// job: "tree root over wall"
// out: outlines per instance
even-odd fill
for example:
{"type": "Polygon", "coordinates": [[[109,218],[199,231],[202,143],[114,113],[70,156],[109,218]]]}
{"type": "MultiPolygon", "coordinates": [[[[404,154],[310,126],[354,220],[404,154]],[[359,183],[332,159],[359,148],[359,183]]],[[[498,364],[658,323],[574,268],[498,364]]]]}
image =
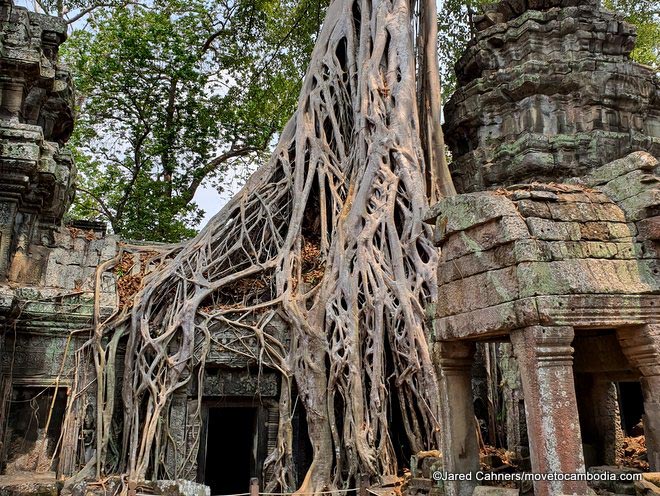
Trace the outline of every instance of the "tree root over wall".
{"type": "MultiPolygon", "coordinates": [[[[97,380],[96,458],[81,473],[123,472],[133,481],[156,476],[183,477],[185,473],[165,474],[163,460],[170,441],[168,413],[173,394],[194,381],[202,382],[213,326],[249,331],[258,342],[258,363],[281,372],[280,415],[277,448],[266,458],[267,490],[299,490],[306,493],[353,486],[359,474],[396,474],[397,460],[392,435],[392,413],[394,409],[412,451],[439,448],[439,392],[426,340],[425,307],[436,298],[436,250],[421,219],[430,201],[454,192],[442,152],[439,86],[435,44],[435,3],[403,0],[334,0],[330,5],[303,84],[297,112],[288,123],[271,158],[193,240],[173,247],[124,247],[124,252],[149,253],[138,293],[109,320],[96,323],[93,354],[97,380]],[[292,413],[296,401],[303,404],[314,458],[302,484],[297,484],[293,475],[292,413]],[[275,316],[288,324],[290,344],[286,347],[268,329],[275,316]],[[121,339],[127,341],[122,383],[117,383],[117,348],[121,339]],[[114,447],[113,426],[123,414],[120,443],[114,447]],[[114,400],[120,388],[122,409],[114,400]]],[[[124,254],[99,268],[99,275],[126,261],[124,254]]],[[[177,471],[189,462],[181,455],[177,471]]]]}

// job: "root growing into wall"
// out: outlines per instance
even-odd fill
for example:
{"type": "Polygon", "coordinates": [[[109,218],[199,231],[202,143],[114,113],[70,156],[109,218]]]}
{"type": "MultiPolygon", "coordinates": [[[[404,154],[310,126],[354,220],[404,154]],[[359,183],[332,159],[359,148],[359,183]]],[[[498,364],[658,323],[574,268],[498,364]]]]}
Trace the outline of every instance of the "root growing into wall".
{"type": "MultiPolygon", "coordinates": [[[[140,288],[129,305],[105,322],[97,322],[94,344],[97,395],[96,458],[86,467],[98,476],[111,471],[125,472],[132,481],[150,477],[185,477],[186,456],[179,456],[177,473],[165,473],[164,455],[171,442],[168,413],[174,393],[203,380],[204,364],[211,345],[211,330],[218,326],[249,332],[258,341],[256,363],[282,373],[278,443],[266,461],[267,489],[313,492],[353,486],[359,474],[396,474],[398,464],[392,438],[392,411],[396,408],[411,451],[439,448],[439,394],[426,340],[425,307],[436,298],[436,250],[421,219],[430,201],[454,192],[443,158],[439,116],[439,86],[435,46],[435,3],[400,0],[334,0],[330,5],[305,78],[297,110],[283,132],[271,159],[193,240],[173,247],[124,247],[126,253],[150,252],[140,288]],[[303,404],[314,458],[303,481],[294,480],[291,415],[296,400],[303,404]],[[281,319],[288,325],[290,342],[287,346],[268,331],[272,319],[281,319]],[[123,383],[117,384],[117,347],[126,340],[123,383]],[[122,416],[119,445],[112,447],[118,416],[122,416]],[[114,401],[121,388],[121,407],[114,401]]],[[[124,260],[124,254],[99,269],[99,274],[124,260]]]]}

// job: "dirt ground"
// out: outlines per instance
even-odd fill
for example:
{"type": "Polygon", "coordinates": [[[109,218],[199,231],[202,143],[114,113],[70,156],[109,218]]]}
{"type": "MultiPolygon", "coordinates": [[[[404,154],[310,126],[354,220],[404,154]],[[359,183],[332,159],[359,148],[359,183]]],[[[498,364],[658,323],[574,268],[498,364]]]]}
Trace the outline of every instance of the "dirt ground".
{"type": "Polygon", "coordinates": [[[56,474],[52,472],[37,473],[33,472],[17,472],[10,475],[0,475],[0,487],[11,486],[34,483],[52,483],[56,482],[56,474]]]}

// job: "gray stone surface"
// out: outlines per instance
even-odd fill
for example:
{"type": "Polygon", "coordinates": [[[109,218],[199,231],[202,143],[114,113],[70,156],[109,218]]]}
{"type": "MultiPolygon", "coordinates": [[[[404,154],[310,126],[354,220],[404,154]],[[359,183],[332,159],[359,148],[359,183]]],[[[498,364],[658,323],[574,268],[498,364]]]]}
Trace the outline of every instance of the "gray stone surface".
{"type": "Polygon", "coordinates": [[[452,173],[458,192],[468,192],[532,181],[555,181],[585,174],[595,168],[638,150],[644,150],[660,156],[660,104],[658,80],[652,69],[633,62],[628,58],[636,37],[634,28],[619,15],[599,7],[596,1],[577,1],[539,0],[532,2],[505,1],[488,7],[489,11],[476,18],[476,35],[456,65],[459,87],[445,107],[445,139],[452,153],[452,173]]]}
{"type": "MultiPolygon", "coordinates": [[[[660,416],[660,336],[657,323],[660,319],[660,170],[655,156],[660,155],[660,104],[658,79],[650,69],[628,60],[635,38],[634,29],[619,16],[601,9],[596,1],[535,0],[531,1],[503,0],[475,18],[477,34],[456,66],[459,86],[445,108],[445,136],[452,153],[451,171],[459,194],[432,206],[426,222],[435,223],[435,240],[440,248],[438,302],[426,309],[432,321],[435,358],[443,394],[472,397],[465,375],[470,357],[458,351],[465,342],[500,341],[499,370],[491,366],[506,405],[508,448],[516,453],[527,433],[531,466],[534,472],[585,470],[581,432],[586,434],[589,461],[616,463],[621,435],[613,380],[640,380],[644,396],[646,438],[651,467],[660,464],[660,416]],[[580,389],[580,412],[588,418],[578,417],[576,383],[580,389]],[[523,396],[526,421],[521,427],[520,409],[523,396]]],[[[454,401],[442,418],[447,461],[462,456],[465,465],[475,461],[461,429],[454,427],[473,414],[469,405],[454,401]]],[[[534,482],[536,495],[591,494],[585,483],[534,482]]],[[[607,488],[624,494],[634,490],[633,484],[617,484],[607,488]]],[[[447,487],[458,494],[468,487],[447,487]]]]}
{"type": "MultiPolygon", "coordinates": [[[[65,396],[75,377],[84,378],[87,364],[75,361],[75,353],[86,341],[92,328],[95,296],[99,297],[101,319],[107,316],[117,307],[115,281],[112,275],[103,275],[97,289],[95,278],[97,266],[117,254],[118,242],[116,237],[103,235],[103,230],[89,231],[64,227],[61,221],[74,196],[75,166],[65,144],[73,129],[73,89],[69,73],[58,61],[59,46],[66,38],[67,26],[65,21],[31,12],[9,0],[0,0],[0,322],[13,332],[5,332],[0,339],[0,381],[3,390],[0,408],[4,415],[10,415],[14,406],[6,403],[18,389],[27,388],[36,391],[54,391],[55,386],[65,396]]],[[[6,442],[5,427],[11,432],[12,427],[4,416],[0,428],[0,442],[6,442]]],[[[74,451],[63,437],[59,461],[74,451]]],[[[0,463],[4,464],[10,456],[8,449],[2,449],[0,463]]],[[[93,404],[94,392],[89,390],[85,402],[93,404]]],[[[70,442],[76,447],[79,440],[77,430],[70,442]]],[[[75,465],[74,454],[66,462],[75,465]]],[[[71,417],[78,415],[74,406],[71,417]]]]}
{"type": "Polygon", "coordinates": [[[178,479],[180,480],[165,480],[157,481],[154,483],[155,489],[159,492],[155,493],[164,496],[210,496],[210,488],[205,485],[178,479]]]}
{"type": "Polygon", "coordinates": [[[43,253],[30,245],[52,245],[52,237],[73,197],[72,185],[75,177],[75,169],[70,153],[63,147],[73,129],[73,89],[68,71],[57,63],[58,46],[66,39],[66,23],[62,20],[34,13],[7,0],[3,0],[0,4],[0,164],[4,172],[0,176],[0,277],[11,280],[31,278],[34,283],[37,276],[31,276],[42,264],[43,253]]]}
{"type": "Polygon", "coordinates": [[[517,489],[499,487],[487,486],[478,486],[474,489],[473,496],[516,496],[520,494],[519,490],[517,489]]]}

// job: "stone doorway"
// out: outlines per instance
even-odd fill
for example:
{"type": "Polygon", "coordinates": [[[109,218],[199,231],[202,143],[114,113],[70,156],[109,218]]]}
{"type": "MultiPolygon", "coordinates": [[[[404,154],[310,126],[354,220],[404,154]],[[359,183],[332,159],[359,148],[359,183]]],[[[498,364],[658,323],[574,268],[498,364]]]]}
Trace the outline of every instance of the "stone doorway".
{"type": "Polygon", "coordinates": [[[204,432],[205,442],[202,448],[200,468],[201,473],[199,479],[211,488],[211,495],[219,495],[244,493],[248,491],[250,479],[258,476],[257,463],[262,458],[259,447],[259,408],[239,402],[220,405],[216,403],[207,404],[205,410],[205,427],[204,432]]]}
{"type": "Polygon", "coordinates": [[[587,467],[606,465],[613,466],[621,464],[623,436],[629,436],[643,434],[640,423],[644,414],[644,402],[639,375],[630,361],[625,355],[615,329],[577,329],[572,345],[574,349],[574,375],[577,404],[585,465],[587,467]]]}
{"type": "Polygon", "coordinates": [[[4,473],[31,472],[48,472],[54,470],[58,462],[58,451],[63,418],[66,409],[67,393],[66,388],[31,386],[13,386],[7,417],[7,428],[3,442],[2,464],[4,473]]]}

